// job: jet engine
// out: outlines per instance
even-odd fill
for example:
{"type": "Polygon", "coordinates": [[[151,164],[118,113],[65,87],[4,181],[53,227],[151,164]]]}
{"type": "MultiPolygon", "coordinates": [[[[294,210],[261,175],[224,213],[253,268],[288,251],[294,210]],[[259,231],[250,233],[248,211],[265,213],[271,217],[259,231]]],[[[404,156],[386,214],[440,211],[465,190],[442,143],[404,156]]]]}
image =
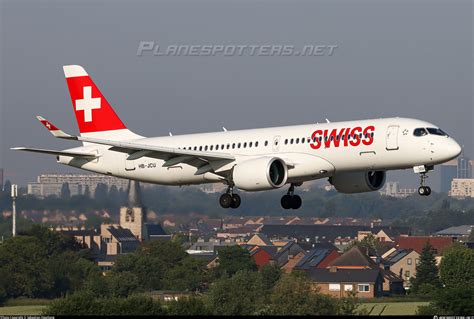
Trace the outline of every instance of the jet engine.
{"type": "Polygon", "coordinates": [[[349,172],[337,173],[329,180],[332,185],[336,188],[336,190],[342,193],[358,193],[365,192],[376,191],[382,188],[385,182],[386,178],[386,171],[369,171],[367,172],[349,172]]]}
{"type": "Polygon", "coordinates": [[[285,163],[282,159],[274,157],[262,157],[245,161],[234,166],[232,178],[234,183],[237,188],[247,191],[255,191],[268,190],[278,188],[286,184],[288,173],[287,165],[285,163]]]}

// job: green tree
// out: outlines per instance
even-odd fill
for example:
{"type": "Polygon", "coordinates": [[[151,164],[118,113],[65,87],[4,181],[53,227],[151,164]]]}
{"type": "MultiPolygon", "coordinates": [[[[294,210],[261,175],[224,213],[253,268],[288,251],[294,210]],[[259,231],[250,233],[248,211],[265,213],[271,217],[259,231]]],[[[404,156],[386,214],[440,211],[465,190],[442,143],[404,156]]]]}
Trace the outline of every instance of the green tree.
{"type": "Polygon", "coordinates": [[[444,252],[443,258],[440,265],[440,274],[441,280],[446,287],[454,288],[457,287],[474,287],[474,250],[468,248],[460,244],[455,244],[444,252]]]}
{"type": "Polygon", "coordinates": [[[449,315],[466,316],[474,313],[474,289],[470,286],[460,287],[447,287],[438,291],[434,295],[434,300],[427,306],[422,306],[418,308],[417,314],[420,315],[440,315],[438,314],[449,315]]]}
{"type": "Polygon", "coordinates": [[[360,241],[354,241],[344,250],[346,251],[350,250],[352,247],[357,246],[357,247],[365,249],[366,248],[374,250],[379,256],[382,252],[384,248],[383,244],[372,234],[369,234],[360,241]]]}
{"type": "Polygon", "coordinates": [[[128,271],[136,276],[141,287],[146,290],[148,289],[195,290],[199,288],[201,279],[204,277],[204,265],[195,260],[185,252],[183,248],[176,242],[153,241],[139,247],[137,251],[118,258],[112,272],[118,273],[128,271]]]}
{"type": "Polygon", "coordinates": [[[339,307],[337,301],[329,296],[318,293],[317,289],[313,288],[308,282],[306,278],[302,274],[296,275],[291,274],[289,275],[284,275],[275,286],[270,297],[270,305],[268,308],[269,314],[283,316],[306,315],[334,315],[339,313],[339,307]]]}
{"type": "Polygon", "coordinates": [[[189,297],[187,298],[182,298],[176,301],[172,301],[167,304],[167,314],[173,316],[207,316],[211,315],[211,313],[204,302],[203,298],[195,297],[189,297]]]}
{"type": "Polygon", "coordinates": [[[260,273],[247,270],[241,270],[231,277],[224,277],[215,282],[211,287],[208,294],[208,306],[212,314],[217,315],[231,316],[240,315],[253,315],[258,314],[264,307],[265,301],[264,287],[260,273]]]}
{"type": "Polygon", "coordinates": [[[472,242],[470,243],[474,242],[474,231],[472,227],[471,226],[471,231],[469,236],[468,238],[468,242],[472,242]]]}
{"type": "Polygon", "coordinates": [[[219,258],[219,265],[216,269],[220,275],[224,275],[231,276],[241,270],[256,271],[257,267],[248,250],[237,245],[225,247],[219,250],[218,254],[219,258]]]}
{"type": "Polygon", "coordinates": [[[413,293],[418,294],[428,294],[432,292],[441,287],[441,284],[438,273],[438,268],[436,265],[435,254],[433,248],[429,242],[427,242],[422,251],[418,265],[416,267],[416,277],[412,281],[412,288],[413,293]]]}
{"type": "Polygon", "coordinates": [[[264,287],[264,289],[269,292],[264,292],[266,293],[270,293],[270,292],[281,277],[282,275],[282,270],[276,265],[268,265],[270,264],[263,266],[260,271],[264,287]]]}

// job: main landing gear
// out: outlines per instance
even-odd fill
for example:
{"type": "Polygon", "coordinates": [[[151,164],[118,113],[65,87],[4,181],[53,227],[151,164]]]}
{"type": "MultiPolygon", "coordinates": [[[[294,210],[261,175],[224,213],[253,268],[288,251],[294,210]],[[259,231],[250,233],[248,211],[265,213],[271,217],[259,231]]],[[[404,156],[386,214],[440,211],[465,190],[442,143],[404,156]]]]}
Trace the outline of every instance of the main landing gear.
{"type": "Polygon", "coordinates": [[[302,200],[300,196],[299,195],[295,195],[294,192],[295,185],[291,184],[287,194],[282,197],[281,200],[281,205],[283,209],[298,209],[300,208],[302,204],[302,200]]]}
{"type": "Polygon", "coordinates": [[[414,172],[420,174],[420,186],[418,189],[418,194],[421,196],[429,196],[431,193],[431,189],[429,186],[425,186],[425,182],[428,177],[427,173],[435,167],[431,166],[421,165],[422,166],[418,166],[414,167],[414,172]]]}
{"type": "Polygon", "coordinates": [[[241,203],[241,199],[239,195],[233,193],[233,188],[229,186],[225,194],[222,194],[220,197],[219,202],[222,208],[234,208],[234,209],[239,207],[241,203]]]}

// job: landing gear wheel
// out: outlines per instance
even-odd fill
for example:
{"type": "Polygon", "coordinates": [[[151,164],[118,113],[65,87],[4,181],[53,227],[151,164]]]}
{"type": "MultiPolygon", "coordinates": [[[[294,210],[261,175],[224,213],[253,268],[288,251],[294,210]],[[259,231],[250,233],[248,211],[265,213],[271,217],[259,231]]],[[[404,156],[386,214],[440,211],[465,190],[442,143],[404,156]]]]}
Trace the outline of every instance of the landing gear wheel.
{"type": "Polygon", "coordinates": [[[300,208],[302,204],[302,200],[300,196],[298,195],[293,195],[292,199],[291,200],[291,208],[294,209],[298,209],[300,208]]]}
{"type": "Polygon", "coordinates": [[[292,196],[288,195],[284,195],[281,199],[281,205],[283,209],[288,209],[292,208],[292,196]]]}
{"type": "Polygon", "coordinates": [[[418,190],[419,195],[424,196],[429,196],[431,193],[431,188],[428,186],[420,186],[418,190]]]}
{"type": "Polygon", "coordinates": [[[425,196],[426,194],[426,190],[424,186],[420,186],[418,189],[418,192],[420,196],[425,196]]]}
{"type": "Polygon", "coordinates": [[[233,201],[232,195],[228,193],[225,193],[220,196],[219,202],[222,208],[227,208],[231,207],[231,205],[233,201]]]}
{"type": "Polygon", "coordinates": [[[431,193],[431,188],[428,186],[425,187],[426,191],[426,195],[424,196],[429,196],[431,193]]]}
{"type": "Polygon", "coordinates": [[[241,203],[241,199],[239,195],[237,194],[232,194],[232,199],[230,207],[234,209],[239,207],[241,203]]]}

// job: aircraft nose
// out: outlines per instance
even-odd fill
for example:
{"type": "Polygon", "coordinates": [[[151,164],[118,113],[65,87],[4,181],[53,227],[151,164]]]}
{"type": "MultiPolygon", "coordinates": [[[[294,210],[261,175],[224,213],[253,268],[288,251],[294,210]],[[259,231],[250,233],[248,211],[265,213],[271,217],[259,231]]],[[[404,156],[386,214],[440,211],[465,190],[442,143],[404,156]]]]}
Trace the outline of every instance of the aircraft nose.
{"type": "Polygon", "coordinates": [[[461,146],[453,139],[450,139],[450,140],[446,148],[446,151],[450,158],[455,158],[461,154],[462,150],[461,146]]]}

